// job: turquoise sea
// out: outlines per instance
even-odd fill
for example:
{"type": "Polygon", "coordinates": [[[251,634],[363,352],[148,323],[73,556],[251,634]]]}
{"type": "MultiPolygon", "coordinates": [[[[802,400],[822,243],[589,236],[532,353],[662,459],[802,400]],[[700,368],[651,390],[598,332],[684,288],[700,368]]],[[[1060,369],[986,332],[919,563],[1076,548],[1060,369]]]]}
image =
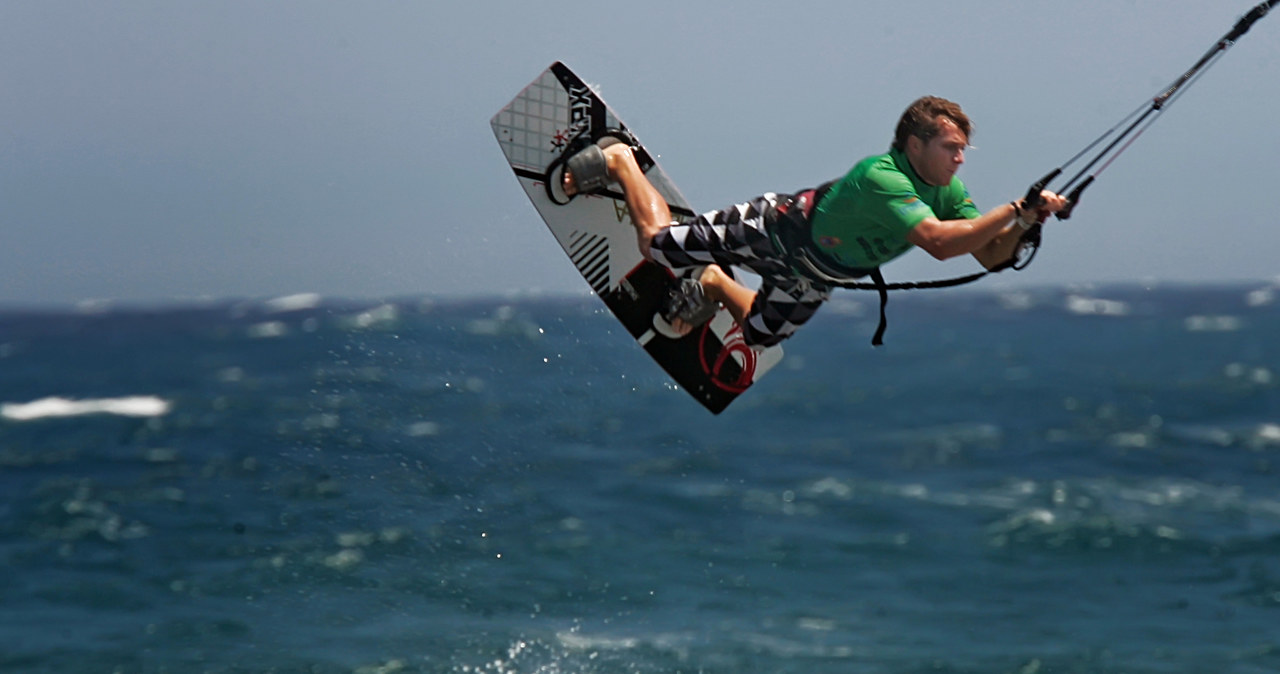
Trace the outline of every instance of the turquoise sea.
{"type": "Polygon", "coordinates": [[[669,381],[592,297],[354,302],[307,296],[155,307],[9,308],[0,320],[0,672],[423,672],[461,674],[838,673],[1259,673],[1280,671],[1280,286],[1262,283],[1210,287],[1114,286],[899,294],[892,299],[886,347],[871,349],[875,296],[844,293],[788,343],[786,359],[723,414],[713,417],[669,381]]]}

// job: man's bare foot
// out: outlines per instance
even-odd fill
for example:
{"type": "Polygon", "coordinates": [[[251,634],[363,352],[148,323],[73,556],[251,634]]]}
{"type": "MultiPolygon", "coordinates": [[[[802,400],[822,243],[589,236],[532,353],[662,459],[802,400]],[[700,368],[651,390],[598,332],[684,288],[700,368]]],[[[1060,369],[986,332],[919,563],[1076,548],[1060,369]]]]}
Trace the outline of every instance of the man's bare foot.
{"type": "MultiPolygon", "coordinates": [[[[611,179],[616,180],[619,162],[628,159],[634,159],[630,146],[623,143],[618,143],[602,148],[606,163],[606,170],[611,179]]],[[[572,174],[567,168],[563,171],[562,188],[567,197],[577,194],[577,186],[572,174]]]]}

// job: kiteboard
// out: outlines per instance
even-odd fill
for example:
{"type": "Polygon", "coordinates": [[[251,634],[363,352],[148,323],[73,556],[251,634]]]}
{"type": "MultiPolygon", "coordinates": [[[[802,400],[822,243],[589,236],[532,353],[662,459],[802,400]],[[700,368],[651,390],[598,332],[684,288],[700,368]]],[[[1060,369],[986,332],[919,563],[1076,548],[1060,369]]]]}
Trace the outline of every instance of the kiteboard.
{"type": "Polygon", "coordinates": [[[588,85],[561,62],[555,62],[491,119],[491,128],[522,188],[577,270],[641,347],[685,390],[713,413],[719,413],[783,358],[778,345],[757,351],[747,346],[740,327],[724,307],[708,322],[683,337],[668,337],[655,318],[674,278],[670,269],[645,260],[639,251],[623,193],[614,185],[597,194],[567,197],[561,185],[564,155],[607,134],[625,134],[646,176],[666,201],[675,219],[694,217],[694,211],[649,152],[592,87],[588,85]]]}

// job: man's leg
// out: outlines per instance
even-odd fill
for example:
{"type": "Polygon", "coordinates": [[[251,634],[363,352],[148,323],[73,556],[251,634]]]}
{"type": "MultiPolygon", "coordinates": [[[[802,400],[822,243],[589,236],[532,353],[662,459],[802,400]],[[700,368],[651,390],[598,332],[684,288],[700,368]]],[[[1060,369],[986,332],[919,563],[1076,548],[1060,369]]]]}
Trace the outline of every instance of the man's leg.
{"type": "MultiPolygon", "coordinates": [[[[645,259],[653,261],[651,246],[653,237],[672,223],[671,213],[665,200],[653,186],[640,168],[629,146],[620,143],[603,148],[607,169],[611,178],[618,182],[624,194],[632,222],[636,230],[638,247],[645,259]]],[[[704,270],[699,279],[707,296],[725,306],[737,322],[744,323],[756,292],[738,283],[716,264],[710,264],[704,270]]],[[[565,171],[563,187],[567,195],[572,195],[577,191],[570,172],[565,171]]],[[[693,327],[678,319],[671,326],[683,335],[693,327]]]]}
{"type": "MultiPolygon", "coordinates": [[[[706,266],[699,279],[707,296],[723,305],[738,324],[745,326],[747,318],[757,292],[742,285],[728,275],[720,266],[713,264],[706,266]]],[[[683,331],[686,326],[672,325],[679,331],[683,331]]]]}
{"type": "MultiPolygon", "coordinates": [[[[631,218],[637,233],[639,250],[647,260],[654,261],[649,248],[654,235],[671,224],[671,215],[668,205],[641,170],[630,147],[621,142],[603,148],[607,171],[610,177],[619,184],[624,194],[631,218]]],[[[576,184],[570,171],[566,170],[563,177],[563,187],[566,194],[571,196],[576,193],[576,184]]]]}

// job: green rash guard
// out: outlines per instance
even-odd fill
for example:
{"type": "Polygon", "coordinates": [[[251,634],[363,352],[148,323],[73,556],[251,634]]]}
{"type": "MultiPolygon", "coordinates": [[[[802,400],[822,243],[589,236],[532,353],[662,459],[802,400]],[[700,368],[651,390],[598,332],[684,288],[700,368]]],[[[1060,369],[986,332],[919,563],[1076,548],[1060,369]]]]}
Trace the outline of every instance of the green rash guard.
{"type": "Polygon", "coordinates": [[[947,186],[932,186],[920,180],[903,152],[892,150],[886,154],[869,157],[859,162],[841,179],[835,182],[814,210],[811,223],[813,246],[844,266],[865,269],[877,267],[903,254],[912,247],[907,237],[912,228],[931,215],[941,220],[972,219],[980,215],[962,182],[954,176],[947,186]]]}

